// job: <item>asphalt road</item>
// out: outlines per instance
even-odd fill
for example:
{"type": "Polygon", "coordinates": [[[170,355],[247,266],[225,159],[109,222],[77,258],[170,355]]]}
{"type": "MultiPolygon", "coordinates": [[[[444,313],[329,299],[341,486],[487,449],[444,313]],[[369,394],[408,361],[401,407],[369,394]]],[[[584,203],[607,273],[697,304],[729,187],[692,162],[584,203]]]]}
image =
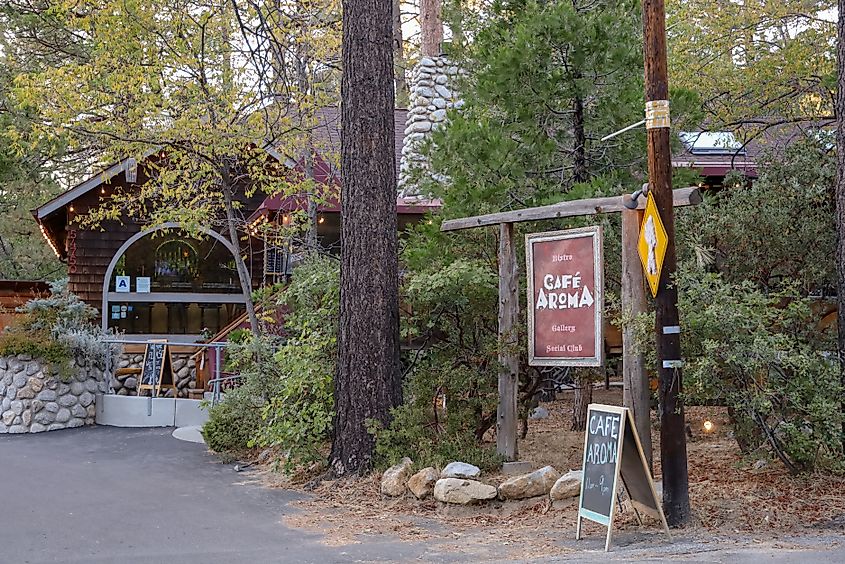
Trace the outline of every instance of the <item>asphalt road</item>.
{"type": "Polygon", "coordinates": [[[284,526],[281,519],[295,510],[287,504],[298,497],[291,492],[241,484],[246,475],[233,472],[232,465],[219,464],[201,445],[172,439],[172,429],[122,429],[106,427],[93,427],[30,435],[0,435],[0,564],[37,563],[148,563],[201,564],[251,562],[339,562],[415,560],[425,551],[424,547],[385,540],[332,548],[319,543],[319,536],[284,526]]]}
{"type": "MultiPolygon", "coordinates": [[[[231,464],[219,464],[201,445],[172,439],[170,429],[126,429],[97,427],[28,435],[0,435],[0,564],[54,563],[179,564],[256,563],[408,562],[477,561],[478,555],[469,550],[465,554],[431,543],[409,543],[386,537],[362,536],[362,542],[338,547],[325,546],[317,534],[286,527],[282,519],[296,510],[288,504],[299,496],[293,492],[250,485],[248,475],[235,473],[231,464]]],[[[614,536],[614,550],[604,554],[602,534],[574,542],[570,531],[561,533],[561,546],[572,550],[570,555],[551,559],[556,562],[698,562],[740,564],[845,562],[845,539],[840,530],[762,543],[742,538],[684,538],[683,532],[676,532],[671,543],[659,532],[644,534],[619,531],[614,536]]],[[[495,546],[486,559],[497,560],[495,546]]]]}

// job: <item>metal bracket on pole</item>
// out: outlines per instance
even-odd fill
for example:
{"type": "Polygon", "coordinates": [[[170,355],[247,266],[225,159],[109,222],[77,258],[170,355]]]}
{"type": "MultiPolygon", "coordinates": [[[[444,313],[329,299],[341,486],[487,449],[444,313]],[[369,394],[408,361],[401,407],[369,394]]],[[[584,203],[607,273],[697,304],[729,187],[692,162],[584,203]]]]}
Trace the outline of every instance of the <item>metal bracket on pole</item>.
{"type": "Polygon", "coordinates": [[[636,191],[631,194],[629,199],[623,199],[623,205],[629,209],[636,210],[638,207],[637,201],[640,196],[648,194],[649,188],[648,183],[644,183],[642,188],[636,191]]]}
{"type": "Polygon", "coordinates": [[[640,121],[608,135],[600,139],[601,142],[603,142],[613,138],[623,133],[633,129],[642,125],[646,123],[646,119],[640,121]]]}

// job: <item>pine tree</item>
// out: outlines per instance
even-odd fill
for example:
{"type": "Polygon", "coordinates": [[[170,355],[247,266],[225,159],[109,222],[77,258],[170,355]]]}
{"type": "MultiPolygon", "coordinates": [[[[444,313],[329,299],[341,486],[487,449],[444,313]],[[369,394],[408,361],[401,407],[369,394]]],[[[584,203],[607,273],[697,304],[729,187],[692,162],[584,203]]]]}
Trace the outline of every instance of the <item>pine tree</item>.
{"type": "Polygon", "coordinates": [[[392,0],[345,0],[343,4],[342,151],[341,287],[339,355],[335,387],[334,439],[330,463],[332,471],[338,476],[364,472],[370,468],[375,439],[367,430],[368,421],[387,423],[391,409],[401,402],[401,385],[399,369],[398,282],[398,252],[396,207],[397,187],[394,145],[394,110],[392,32],[392,0]]]}

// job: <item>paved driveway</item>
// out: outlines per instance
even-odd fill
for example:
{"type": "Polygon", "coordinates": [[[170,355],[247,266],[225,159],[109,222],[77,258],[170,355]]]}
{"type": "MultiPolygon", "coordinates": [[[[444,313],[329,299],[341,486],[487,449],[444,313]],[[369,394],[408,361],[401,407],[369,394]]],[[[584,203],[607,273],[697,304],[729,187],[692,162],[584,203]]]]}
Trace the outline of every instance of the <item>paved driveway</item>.
{"type": "Polygon", "coordinates": [[[414,560],[424,552],[423,547],[386,541],[332,548],[319,544],[319,536],[285,527],[280,519],[294,511],[288,504],[297,494],[241,484],[246,475],[233,472],[232,465],[218,464],[201,445],[174,440],[167,429],[126,429],[94,427],[30,435],[0,435],[0,563],[155,563],[328,562],[414,560]]]}
{"type": "MultiPolygon", "coordinates": [[[[244,484],[249,476],[233,472],[232,465],[219,464],[201,445],[172,439],[169,429],[125,429],[98,427],[53,432],[37,435],[0,435],[0,564],[44,563],[187,564],[307,562],[411,561],[434,562],[479,560],[471,549],[464,554],[431,543],[399,543],[396,539],[368,536],[359,543],[333,548],[320,543],[320,535],[286,527],[281,519],[295,510],[288,505],[298,494],[244,484]]],[[[658,532],[644,535],[620,532],[614,536],[614,550],[604,554],[601,534],[576,543],[570,530],[561,532],[561,544],[573,553],[553,561],[596,562],[693,562],[741,564],[831,562],[845,562],[845,549],[841,532],[803,538],[788,543],[772,542],[757,544],[717,538],[691,539],[678,532],[670,543],[658,532]]],[[[493,545],[486,560],[501,558],[493,545]]]]}

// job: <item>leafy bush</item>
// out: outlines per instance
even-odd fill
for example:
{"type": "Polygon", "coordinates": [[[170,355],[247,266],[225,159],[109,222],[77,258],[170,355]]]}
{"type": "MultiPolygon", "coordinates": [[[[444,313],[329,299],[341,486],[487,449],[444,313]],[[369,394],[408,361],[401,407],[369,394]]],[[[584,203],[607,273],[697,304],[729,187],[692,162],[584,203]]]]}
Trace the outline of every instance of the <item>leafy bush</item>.
{"type": "Polygon", "coordinates": [[[404,381],[404,404],[394,410],[392,423],[385,429],[372,426],[377,439],[376,451],[378,465],[387,466],[408,454],[412,444],[414,461],[426,465],[441,466],[457,458],[486,468],[497,465],[500,460],[491,449],[482,445],[482,437],[495,423],[498,390],[497,330],[496,325],[498,277],[490,264],[479,260],[458,259],[448,264],[407,274],[405,286],[406,306],[410,314],[404,317],[403,337],[417,341],[420,348],[410,355],[404,381]]]}
{"type": "Polygon", "coordinates": [[[289,472],[298,466],[310,464],[325,459],[324,447],[330,436],[334,411],[333,378],[336,363],[339,304],[339,264],[330,258],[314,256],[295,270],[290,285],[282,295],[279,305],[290,311],[285,321],[286,341],[272,356],[272,361],[264,365],[276,387],[262,411],[264,423],[256,437],[255,444],[280,448],[285,452],[284,469],[289,472]]]}
{"type": "MultiPolygon", "coordinates": [[[[810,300],[785,287],[779,292],[767,295],[750,282],[728,283],[720,275],[685,269],[678,276],[682,342],[686,363],[684,369],[684,394],[688,403],[714,403],[728,406],[738,445],[746,453],[766,445],[793,473],[817,468],[841,471],[841,390],[837,363],[825,351],[834,349],[830,336],[817,333],[810,300]]],[[[653,317],[643,316],[640,332],[653,359],[653,317]]]]}
{"type": "Polygon", "coordinates": [[[201,432],[206,443],[211,450],[218,453],[230,455],[235,455],[248,449],[251,441],[256,431],[261,425],[261,405],[256,403],[248,388],[242,387],[226,393],[223,400],[209,410],[209,419],[203,426],[201,432]]]}
{"type": "Polygon", "coordinates": [[[70,375],[72,359],[80,359],[89,364],[104,367],[108,356],[115,357],[119,351],[118,345],[105,343],[104,339],[108,337],[94,322],[98,316],[97,311],[86,304],[68,290],[66,279],[51,283],[51,296],[32,299],[16,310],[24,315],[0,336],[0,355],[5,356],[25,354],[54,363],[62,376],[70,375]]]}
{"type": "Polygon", "coordinates": [[[254,446],[279,448],[284,454],[284,470],[290,472],[299,466],[311,464],[324,458],[324,447],[330,435],[333,415],[333,378],[336,354],[337,317],[339,306],[339,268],[334,260],[314,256],[295,270],[289,286],[277,294],[276,305],[288,311],[284,324],[284,338],[266,334],[257,337],[246,332],[227,351],[227,365],[244,377],[244,384],[234,391],[227,393],[222,402],[211,409],[210,419],[202,431],[210,447],[219,452],[237,452],[254,446]]]}

